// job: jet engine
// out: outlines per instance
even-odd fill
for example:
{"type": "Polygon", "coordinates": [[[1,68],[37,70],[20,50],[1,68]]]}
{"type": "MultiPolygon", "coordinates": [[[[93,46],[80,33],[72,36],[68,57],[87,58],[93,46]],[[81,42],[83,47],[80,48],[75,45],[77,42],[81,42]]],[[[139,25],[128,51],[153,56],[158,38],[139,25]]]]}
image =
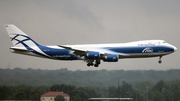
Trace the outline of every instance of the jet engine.
{"type": "Polygon", "coordinates": [[[119,56],[116,54],[107,54],[106,56],[105,54],[104,61],[105,62],[118,62],[119,56]]]}
{"type": "Polygon", "coordinates": [[[88,52],[87,54],[87,58],[90,59],[100,59],[100,53],[98,52],[88,52]]]}

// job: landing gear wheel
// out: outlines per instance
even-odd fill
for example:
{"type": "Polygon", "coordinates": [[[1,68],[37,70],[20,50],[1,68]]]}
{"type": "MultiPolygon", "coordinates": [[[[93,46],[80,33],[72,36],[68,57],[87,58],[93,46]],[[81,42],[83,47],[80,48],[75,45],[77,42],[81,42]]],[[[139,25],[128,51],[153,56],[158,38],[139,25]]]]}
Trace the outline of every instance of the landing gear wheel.
{"type": "Polygon", "coordinates": [[[157,62],[160,64],[163,62],[160,60],[157,62]]]}
{"type": "Polygon", "coordinates": [[[100,63],[100,60],[96,60],[94,66],[94,67],[98,67],[100,63]]]}
{"type": "Polygon", "coordinates": [[[95,64],[94,67],[98,67],[99,65],[100,64],[95,64]]]}
{"type": "Polygon", "coordinates": [[[87,66],[93,66],[95,64],[91,63],[87,63],[87,66]]]}
{"type": "Polygon", "coordinates": [[[89,62],[87,65],[88,67],[91,66],[89,62]]]}

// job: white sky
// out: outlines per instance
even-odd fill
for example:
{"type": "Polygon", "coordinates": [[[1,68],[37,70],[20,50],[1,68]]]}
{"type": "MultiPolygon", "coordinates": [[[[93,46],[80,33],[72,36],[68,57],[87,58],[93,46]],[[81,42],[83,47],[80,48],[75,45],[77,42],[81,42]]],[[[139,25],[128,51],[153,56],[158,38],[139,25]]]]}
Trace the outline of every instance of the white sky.
{"type": "Polygon", "coordinates": [[[116,63],[102,63],[99,68],[87,67],[85,62],[81,61],[76,61],[72,62],[52,60],[33,57],[14,54],[10,52],[8,48],[12,46],[6,31],[4,27],[5,24],[14,24],[31,37],[35,40],[41,44],[48,45],[71,44],[114,43],[118,43],[141,40],[152,39],[162,39],[175,46],[180,47],[180,1],[176,0],[168,1],[170,0],[100,0],[1,0],[0,3],[0,61],[0,68],[12,68],[16,67],[27,68],[54,69],[67,68],[71,70],[98,70],[103,69],[114,70],[121,69],[130,70],[134,70],[138,69],[142,70],[147,69],[145,70],[153,69],[157,70],[176,69],[180,68],[178,63],[180,59],[180,55],[179,51],[169,55],[162,58],[163,62],[160,66],[157,62],[159,58],[137,59],[128,59],[120,60],[116,63]]]}

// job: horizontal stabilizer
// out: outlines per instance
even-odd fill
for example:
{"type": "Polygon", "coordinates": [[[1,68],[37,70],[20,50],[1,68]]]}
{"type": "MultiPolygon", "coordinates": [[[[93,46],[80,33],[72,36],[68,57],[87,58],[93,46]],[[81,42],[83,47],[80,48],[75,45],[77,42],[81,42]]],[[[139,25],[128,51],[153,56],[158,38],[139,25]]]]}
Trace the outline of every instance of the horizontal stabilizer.
{"type": "Polygon", "coordinates": [[[8,48],[11,50],[18,51],[26,52],[30,52],[34,50],[21,49],[21,48],[10,47],[12,48],[8,48]]]}

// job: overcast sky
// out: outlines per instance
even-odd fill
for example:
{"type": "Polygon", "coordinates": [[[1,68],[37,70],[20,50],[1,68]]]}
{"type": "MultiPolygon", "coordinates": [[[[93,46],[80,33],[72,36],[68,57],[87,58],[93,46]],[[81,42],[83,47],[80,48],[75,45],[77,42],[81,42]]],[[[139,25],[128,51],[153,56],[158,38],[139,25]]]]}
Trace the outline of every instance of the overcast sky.
{"type": "Polygon", "coordinates": [[[60,61],[27,56],[10,53],[9,49],[12,45],[9,38],[7,33],[4,27],[5,24],[14,24],[31,37],[35,40],[41,44],[48,45],[73,44],[84,44],[111,43],[120,43],[140,40],[155,39],[161,39],[179,48],[180,46],[180,0],[110,0],[0,0],[0,68],[11,68],[18,67],[22,68],[47,69],[54,69],[67,68],[70,70],[98,70],[102,69],[115,70],[121,69],[128,70],[147,70],[152,69],[156,70],[179,69],[180,67],[179,61],[180,59],[180,51],[176,51],[175,53],[169,55],[162,58],[163,63],[158,65],[158,58],[138,59],[123,59],[116,63],[102,63],[99,68],[87,67],[85,61],[60,61]]]}

